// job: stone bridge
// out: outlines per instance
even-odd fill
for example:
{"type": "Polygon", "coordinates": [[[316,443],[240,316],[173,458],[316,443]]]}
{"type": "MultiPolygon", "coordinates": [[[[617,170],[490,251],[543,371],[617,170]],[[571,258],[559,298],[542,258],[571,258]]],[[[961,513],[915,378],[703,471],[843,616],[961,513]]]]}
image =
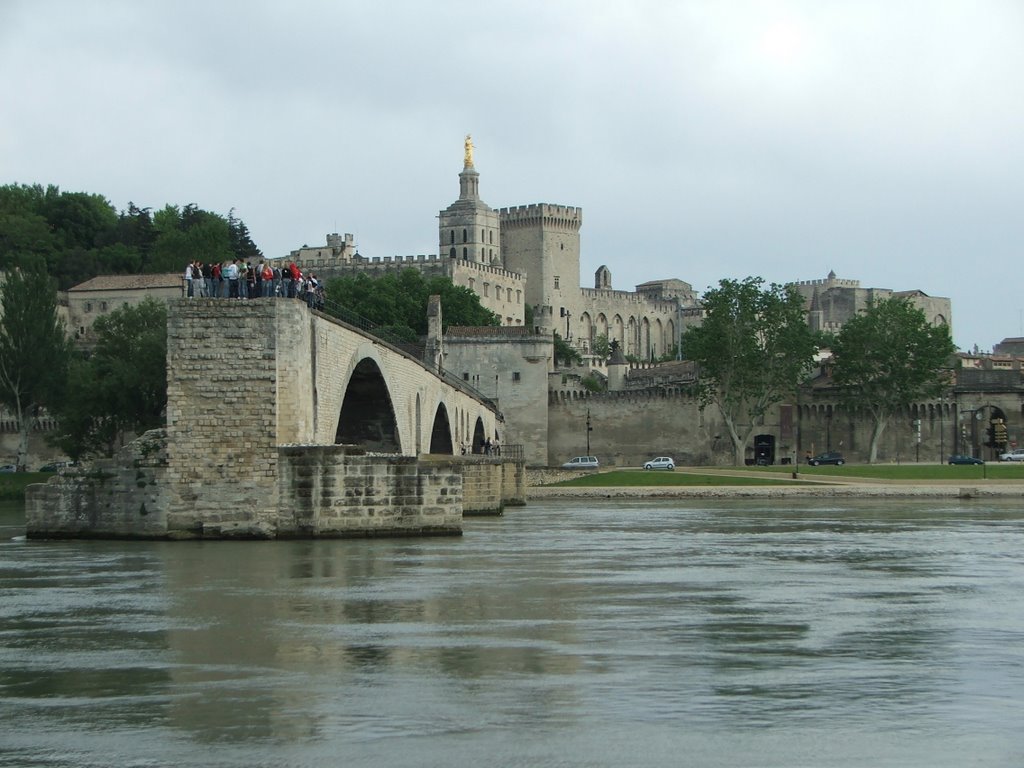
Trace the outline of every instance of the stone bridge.
{"type": "Polygon", "coordinates": [[[472,453],[462,456],[462,445],[478,447],[504,430],[501,418],[490,401],[457,382],[447,380],[422,361],[294,300],[268,299],[247,300],[197,299],[170,302],[168,325],[168,395],[166,431],[127,448],[125,456],[90,473],[68,474],[27,496],[29,536],[282,537],[460,534],[462,513],[494,513],[525,498],[523,463],[472,453]]]}
{"type": "MultiPolygon", "coordinates": [[[[168,330],[168,426],[173,440],[179,425],[194,433],[208,422],[192,418],[199,408],[230,422],[243,413],[268,429],[260,430],[278,444],[325,445],[357,445],[369,451],[410,456],[461,453],[462,444],[480,449],[485,439],[498,437],[499,416],[490,401],[461,383],[442,378],[421,360],[327,315],[311,311],[300,301],[258,300],[244,301],[188,300],[171,303],[168,330]],[[272,422],[267,418],[271,409],[276,413],[272,422]]],[[[215,443],[220,428],[211,429],[215,443]]]]}

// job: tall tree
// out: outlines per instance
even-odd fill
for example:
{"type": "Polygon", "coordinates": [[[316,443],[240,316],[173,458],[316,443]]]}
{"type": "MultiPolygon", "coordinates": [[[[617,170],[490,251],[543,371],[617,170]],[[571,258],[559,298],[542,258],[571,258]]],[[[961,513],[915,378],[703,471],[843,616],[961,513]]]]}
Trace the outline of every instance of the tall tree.
{"type": "Polygon", "coordinates": [[[803,301],[796,291],[777,284],[765,288],[762,278],[749,277],[741,281],[721,280],[718,288],[707,291],[702,300],[704,314],[702,324],[685,331],[682,343],[685,357],[699,363],[698,391],[703,406],[714,404],[719,410],[733,446],[735,465],[741,465],[745,457],[745,449],[761,417],[774,405],[794,392],[810,368],[816,345],[814,335],[807,326],[803,301]]]}
{"type": "Polygon", "coordinates": [[[263,255],[261,251],[252,240],[247,226],[244,221],[235,217],[233,208],[229,210],[227,219],[231,249],[237,258],[247,261],[254,261],[262,259],[263,255]]]}
{"type": "Polygon", "coordinates": [[[58,315],[55,282],[39,267],[27,270],[13,269],[8,271],[0,293],[3,321],[0,331],[0,401],[11,410],[19,425],[18,470],[25,469],[29,447],[29,435],[33,420],[39,417],[41,409],[59,403],[70,355],[70,344],[66,337],[63,322],[58,315]]]}
{"type": "Polygon", "coordinates": [[[162,426],[165,422],[166,394],[166,305],[151,298],[135,306],[124,306],[97,320],[94,326],[98,342],[89,356],[76,359],[71,368],[67,393],[55,410],[59,425],[55,441],[72,459],[96,454],[109,456],[128,439],[146,430],[162,426]]]}
{"type": "Polygon", "coordinates": [[[930,325],[923,312],[904,298],[892,298],[870,303],[866,311],[846,322],[835,338],[833,348],[832,376],[844,407],[870,414],[873,424],[868,461],[873,464],[877,459],[878,442],[890,418],[908,406],[939,394],[950,384],[945,374],[955,349],[947,325],[930,325]]]}

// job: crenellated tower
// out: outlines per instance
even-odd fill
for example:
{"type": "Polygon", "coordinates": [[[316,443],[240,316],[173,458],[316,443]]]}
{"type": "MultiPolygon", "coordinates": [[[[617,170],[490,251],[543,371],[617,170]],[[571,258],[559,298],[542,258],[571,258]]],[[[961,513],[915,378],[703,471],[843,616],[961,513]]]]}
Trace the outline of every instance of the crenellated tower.
{"type": "Polygon", "coordinates": [[[542,203],[500,209],[501,245],[506,269],[529,275],[526,291],[526,303],[534,307],[534,324],[545,330],[556,330],[563,338],[572,339],[574,325],[571,318],[579,318],[581,309],[580,278],[580,228],[582,224],[582,208],[542,203]]]}

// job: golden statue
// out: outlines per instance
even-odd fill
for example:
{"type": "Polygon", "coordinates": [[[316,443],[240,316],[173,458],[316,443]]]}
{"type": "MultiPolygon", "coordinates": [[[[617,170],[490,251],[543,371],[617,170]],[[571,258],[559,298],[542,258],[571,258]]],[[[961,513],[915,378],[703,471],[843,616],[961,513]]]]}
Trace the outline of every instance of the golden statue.
{"type": "Polygon", "coordinates": [[[465,138],[464,147],[464,164],[465,168],[474,168],[473,159],[473,145],[471,135],[467,134],[465,138]]]}

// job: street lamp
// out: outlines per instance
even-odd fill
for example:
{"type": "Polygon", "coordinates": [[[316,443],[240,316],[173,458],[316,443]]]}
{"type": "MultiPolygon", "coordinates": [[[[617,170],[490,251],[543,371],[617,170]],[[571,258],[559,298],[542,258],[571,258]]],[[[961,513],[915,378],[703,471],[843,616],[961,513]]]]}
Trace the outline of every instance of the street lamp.
{"type": "Polygon", "coordinates": [[[944,396],[940,401],[939,406],[939,415],[940,427],[939,431],[940,437],[940,453],[939,460],[941,464],[945,459],[944,442],[944,420],[945,398],[944,396]]]}
{"type": "Polygon", "coordinates": [[[587,412],[586,425],[586,453],[589,457],[590,453],[590,434],[592,430],[590,412],[589,408],[587,412]]]}

